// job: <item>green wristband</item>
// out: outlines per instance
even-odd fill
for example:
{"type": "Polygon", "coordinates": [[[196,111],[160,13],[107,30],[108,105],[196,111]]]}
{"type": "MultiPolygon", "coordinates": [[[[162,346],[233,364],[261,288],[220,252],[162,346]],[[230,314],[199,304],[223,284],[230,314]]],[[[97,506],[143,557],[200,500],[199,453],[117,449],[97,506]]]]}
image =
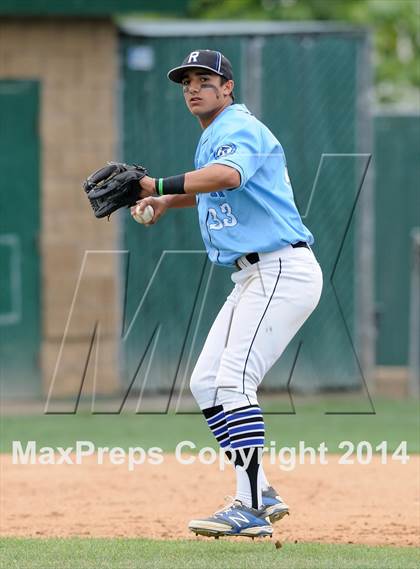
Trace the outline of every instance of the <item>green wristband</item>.
{"type": "Polygon", "coordinates": [[[163,194],[163,178],[159,178],[157,181],[156,186],[158,187],[156,187],[158,195],[162,196],[163,194]]]}

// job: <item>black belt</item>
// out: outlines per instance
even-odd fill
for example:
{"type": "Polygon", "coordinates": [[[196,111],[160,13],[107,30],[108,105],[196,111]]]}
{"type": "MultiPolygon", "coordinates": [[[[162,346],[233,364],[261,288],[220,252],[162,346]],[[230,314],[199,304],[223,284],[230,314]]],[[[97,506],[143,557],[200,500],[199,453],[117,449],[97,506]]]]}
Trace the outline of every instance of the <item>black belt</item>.
{"type": "MultiPolygon", "coordinates": [[[[259,254],[255,252],[253,252],[246,255],[245,258],[251,265],[258,263],[260,260],[259,254]]],[[[294,248],[305,248],[310,249],[308,243],[301,241],[298,242],[290,245],[294,248]]],[[[238,264],[237,260],[234,262],[238,269],[242,269],[241,268],[238,264]]]]}

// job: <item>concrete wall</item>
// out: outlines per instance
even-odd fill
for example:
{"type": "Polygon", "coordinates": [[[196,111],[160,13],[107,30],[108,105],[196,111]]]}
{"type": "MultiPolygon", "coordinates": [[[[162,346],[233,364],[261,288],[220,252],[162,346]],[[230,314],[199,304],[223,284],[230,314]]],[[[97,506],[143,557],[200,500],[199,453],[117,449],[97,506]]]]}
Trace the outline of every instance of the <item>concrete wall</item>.
{"type": "MultiPolygon", "coordinates": [[[[49,387],[85,250],[117,249],[115,218],[112,223],[95,220],[81,188],[81,182],[90,172],[116,156],[116,133],[117,35],[115,26],[109,20],[0,19],[0,79],[38,79],[41,83],[41,104],[40,131],[42,154],[41,172],[42,212],[42,230],[41,234],[43,298],[43,332],[42,359],[44,390],[49,387]]],[[[119,318],[116,286],[117,268],[115,261],[107,261],[103,260],[94,272],[90,271],[86,285],[91,293],[82,299],[71,328],[71,338],[64,355],[55,393],[64,395],[76,392],[80,382],[80,361],[85,357],[92,331],[92,323],[101,307],[107,307],[107,319],[101,324],[101,335],[107,363],[98,381],[99,392],[108,393],[114,391],[118,385],[117,348],[115,333],[119,318]]]]}

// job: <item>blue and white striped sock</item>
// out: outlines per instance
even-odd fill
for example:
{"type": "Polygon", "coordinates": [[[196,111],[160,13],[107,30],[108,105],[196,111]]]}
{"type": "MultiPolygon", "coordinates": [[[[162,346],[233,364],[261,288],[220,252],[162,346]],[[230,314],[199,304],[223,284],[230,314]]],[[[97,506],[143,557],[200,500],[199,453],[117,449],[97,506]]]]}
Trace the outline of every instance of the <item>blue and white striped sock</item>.
{"type": "Polygon", "coordinates": [[[234,449],[254,447],[264,447],[265,428],[261,408],[257,405],[252,405],[226,412],[226,419],[231,448],[234,449]]]}
{"type": "Polygon", "coordinates": [[[232,460],[232,449],[237,451],[234,462],[237,479],[236,498],[246,505],[258,509],[262,506],[262,489],[269,486],[265,476],[261,462],[261,457],[258,453],[257,447],[263,447],[265,430],[264,423],[261,410],[257,404],[225,412],[221,404],[202,411],[205,418],[214,436],[226,453],[230,460],[232,460]]]}
{"type": "Polygon", "coordinates": [[[216,439],[224,450],[228,449],[230,446],[230,442],[227,424],[225,414],[222,405],[218,405],[213,407],[205,409],[202,412],[207,421],[208,425],[216,439]]]}
{"type": "Polygon", "coordinates": [[[258,405],[252,405],[232,410],[226,413],[226,417],[231,449],[236,452],[235,461],[235,469],[237,480],[236,498],[249,507],[260,509],[262,505],[262,468],[260,468],[262,457],[262,449],[264,445],[265,429],[264,422],[261,410],[258,405]]]}

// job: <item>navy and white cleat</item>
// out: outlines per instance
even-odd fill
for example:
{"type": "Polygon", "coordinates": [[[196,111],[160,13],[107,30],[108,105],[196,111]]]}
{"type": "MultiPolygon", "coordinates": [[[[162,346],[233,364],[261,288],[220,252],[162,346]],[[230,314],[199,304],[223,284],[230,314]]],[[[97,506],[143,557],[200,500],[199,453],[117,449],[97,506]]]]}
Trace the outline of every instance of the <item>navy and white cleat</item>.
{"type": "Polygon", "coordinates": [[[281,520],[285,515],[289,515],[289,507],[282,499],[277,493],[275,489],[271,485],[268,489],[262,492],[262,502],[264,510],[262,514],[264,517],[268,517],[271,523],[281,520]]]}
{"type": "Polygon", "coordinates": [[[238,500],[234,500],[232,504],[216,512],[213,516],[203,519],[197,519],[191,520],[188,527],[193,532],[197,535],[202,535],[217,538],[221,536],[244,536],[253,538],[258,537],[272,536],[273,529],[270,523],[265,517],[265,509],[258,510],[245,506],[238,500]]]}

